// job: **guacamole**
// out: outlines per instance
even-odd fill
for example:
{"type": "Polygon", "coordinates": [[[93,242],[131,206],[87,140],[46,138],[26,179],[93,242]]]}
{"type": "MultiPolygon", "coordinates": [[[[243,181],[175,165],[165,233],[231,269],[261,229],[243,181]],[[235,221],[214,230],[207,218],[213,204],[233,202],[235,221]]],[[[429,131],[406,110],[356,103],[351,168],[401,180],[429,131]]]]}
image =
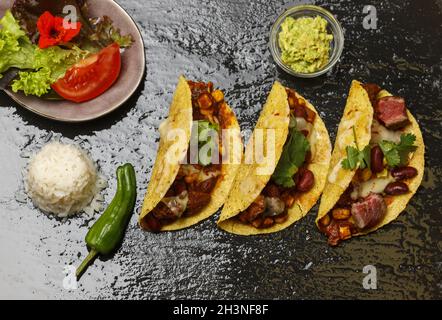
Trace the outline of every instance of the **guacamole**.
{"type": "Polygon", "coordinates": [[[302,73],[312,73],[322,69],[329,62],[330,48],[330,44],[333,39],[333,35],[327,33],[327,26],[328,22],[322,17],[317,16],[315,17],[303,17],[299,18],[287,17],[281,25],[281,30],[279,34],[279,45],[282,53],[281,56],[283,63],[295,71],[302,73]]]}

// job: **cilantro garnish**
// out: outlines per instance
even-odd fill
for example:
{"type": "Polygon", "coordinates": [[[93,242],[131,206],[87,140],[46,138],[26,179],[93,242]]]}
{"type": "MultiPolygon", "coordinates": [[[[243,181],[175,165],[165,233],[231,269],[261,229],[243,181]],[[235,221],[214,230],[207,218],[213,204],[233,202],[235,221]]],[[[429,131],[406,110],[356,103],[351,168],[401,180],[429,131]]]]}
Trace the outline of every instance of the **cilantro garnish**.
{"type": "Polygon", "coordinates": [[[379,145],[384,155],[388,165],[391,167],[402,166],[406,165],[408,163],[409,153],[413,152],[418,148],[414,144],[416,137],[414,134],[409,133],[407,134],[402,134],[400,138],[400,142],[398,144],[390,141],[383,140],[379,145]]]}
{"type": "Polygon", "coordinates": [[[342,161],[342,167],[347,170],[353,170],[357,168],[363,169],[370,168],[370,160],[371,150],[369,146],[367,146],[362,150],[359,149],[357,138],[354,125],[353,130],[354,140],[356,147],[348,146],[346,148],[347,158],[342,161]]]}
{"type": "Polygon", "coordinates": [[[345,169],[349,170],[353,170],[357,168],[362,168],[360,169],[369,168],[370,166],[370,148],[371,147],[367,146],[362,150],[349,146],[346,149],[347,154],[347,158],[342,161],[342,167],[345,169]]]}
{"type": "Polygon", "coordinates": [[[288,139],[283,149],[280,159],[272,176],[272,180],[279,185],[288,188],[295,186],[295,183],[293,177],[304,162],[307,153],[310,149],[310,143],[303,134],[296,129],[296,122],[291,119],[290,124],[291,126],[288,139]]]}

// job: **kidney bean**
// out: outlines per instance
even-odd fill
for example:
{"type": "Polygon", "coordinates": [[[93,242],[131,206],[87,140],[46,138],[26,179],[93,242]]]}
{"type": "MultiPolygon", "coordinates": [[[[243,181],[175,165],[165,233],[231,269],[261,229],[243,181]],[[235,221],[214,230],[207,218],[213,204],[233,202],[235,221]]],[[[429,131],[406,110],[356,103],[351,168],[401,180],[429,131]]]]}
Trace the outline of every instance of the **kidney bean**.
{"type": "Polygon", "coordinates": [[[297,182],[296,189],[301,192],[308,192],[313,187],[314,183],[314,176],[312,172],[310,170],[306,169],[300,169],[299,175],[299,179],[297,182]]]}
{"type": "Polygon", "coordinates": [[[418,172],[416,168],[409,166],[405,166],[407,167],[403,167],[395,168],[391,170],[391,174],[395,179],[400,180],[409,179],[414,177],[417,176],[418,172]]]}
{"type": "Polygon", "coordinates": [[[383,171],[384,167],[383,162],[384,156],[382,151],[380,147],[378,146],[376,146],[371,149],[371,171],[374,173],[379,173],[383,171]]]}
{"type": "Polygon", "coordinates": [[[402,182],[393,182],[389,184],[388,184],[385,189],[384,192],[389,195],[401,195],[407,193],[409,190],[408,185],[402,182]]]}

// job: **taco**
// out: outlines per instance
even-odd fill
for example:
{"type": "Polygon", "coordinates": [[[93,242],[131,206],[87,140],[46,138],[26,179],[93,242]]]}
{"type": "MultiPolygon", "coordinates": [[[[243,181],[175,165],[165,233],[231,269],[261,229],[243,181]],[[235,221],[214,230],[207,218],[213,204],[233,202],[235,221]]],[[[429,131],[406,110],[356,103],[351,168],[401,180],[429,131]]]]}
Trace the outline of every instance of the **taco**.
{"type": "Polygon", "coordinates": [[[318,199],[323,189],[331,155],[331,145],[326,127],[313,106],[293,90],[283,87],[279,82],[275,82],[245,151],[244,161],[241,165],[221,214],[218,224],[220,228],[231,233],[242,235],[252,235],[276,232],[286,228],[306,215],[318,199]],[[262,157],[257,156],[256,151],[261,143],[263,147],[262,157]]]}
{"type": "Polygon", "coordinates": [[[353,80],[343,117],[339,126],[324,193],[322,196],[316,223],[318,227],[328,238],[328,243],[333,246],[352,237],[366,234],[374,231],[396,219],[404,209],[421,183],[424,171],[424,142],[418,124],[406,107],[404,99],[392,95],[375,84],[364,84],[353,80]]]}
{"type": "Polygon", "coordinates": [[[212,215],[221,207],[224,202],[238,169],[242,153],[242,145],[239,126],[235,115],[225,101],[223,92],[214,88],[213,83],[193,82],[181,77],[174,95],[167,120],[161,124],[159,149],[148,188],[139,218],[139,224],[143,229],[155,232],[182,229],[195,224],[212,215]],[[226,157],[230,161],[223,161],[226,157]]]}

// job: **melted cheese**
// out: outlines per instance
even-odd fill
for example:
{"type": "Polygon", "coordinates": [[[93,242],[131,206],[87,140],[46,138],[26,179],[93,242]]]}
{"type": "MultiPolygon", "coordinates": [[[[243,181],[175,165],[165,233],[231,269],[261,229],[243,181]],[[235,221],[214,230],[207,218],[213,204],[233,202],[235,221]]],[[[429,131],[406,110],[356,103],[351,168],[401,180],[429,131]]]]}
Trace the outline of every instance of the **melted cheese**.
{"type": "Polygon", "coordinates": [[[206,172],[203,170],[201,170],[198,176],[198,181],[201,182],[220,175],[220,172],[218,171],[212,171],[206,172]]]}
{"type": "Polygon", "coordinates": [[[183,191],[180,195],[172,197],[167,197],[162,199],[162,202],[173,212],[176,217],[181,217],[182,213],[183,214],[187,207],[188,201],[188,195],[187,191],[183,191]]]}
{"type": "Polygon", "coordinates": [[[306,121],[304,118],[300,117],[296,117],[296,129],[299,131],[306,130],[310,133],[311,132],[312,124],[306,121]]]}
{"type": "Polygon", "coordinates": [[[308,138],[308,140],[310,144],[310,150],[312,157],[312,159],[315,159],[316,153],[316,145],[318,142],[318,138],[320,138],[319,132],[317,130],[313,130],[310,134],[308,138]]]}
{"type": "Polygon", "coordinates": [[[196,177],[197,182],[201,182],[209,179],[215,177],[217,177],[222,173],[218,170],[212,170],[207,172],[206,170],[196,168],[194,165],[184,164],[180,166],[180,174],[185,176],[189,176],[194,174],[198,174],[197,179],[196,177]]]}
{"type": "Polygon", "coordinates": [[[359,111],[355,112],[355,113],[352,118],[345,120],[343,120],[340,126],[341,126],[342,133],[339,137],[338,141],[337,142],[340,149],[343,149],[349,145],[353,144],[354,143],[354,139],[353,128],[358,121],[360,116],[362,113],[359,111]]]}
{"type": "Polygon", "coordinates": [[[197,173],[200,171],[191,164],[182,164],[180,168],[180,174],[186,176],[197,173]]]}
{"type": "Polygon", "coordinates": [[[284,212],[285,208],[285,204],[280,198],[276,197],[267,197],[266,196],[265,201],[266,210],[264,214],[266,216],[276,216],[284,212]]]}
{"type": "Polygon", "coordinates": [[[335,166],[330,173],[328,177],[328,181],[331,183],[335,183],[336,182],[339,171],[342,167],[342,160],[343,162],[342,158],[335,166]]]}
{"type": "Polygon", "coordinates": [[[373,144],[377,144],[383,140],[390,141],[397,143],[401,142],[400,141],[401,132],[399,131],[393,131],[388,129],[377,121],[378,120],[373,119],[372,130],[372,134],[370,143],[373,144]]]}
{"type": "Polygon", "coordinates": [[[379,194],[383,193],[384,190],[387,185],[396,180],[392,177],[390,176],[386,178],[374,178],[362,183],[355,187],[352,193],[351,192],[351,197],[353,200],[357,200],[359,198],[363,198],[367,197],[370,193],[375,193],[379,194]]]}

